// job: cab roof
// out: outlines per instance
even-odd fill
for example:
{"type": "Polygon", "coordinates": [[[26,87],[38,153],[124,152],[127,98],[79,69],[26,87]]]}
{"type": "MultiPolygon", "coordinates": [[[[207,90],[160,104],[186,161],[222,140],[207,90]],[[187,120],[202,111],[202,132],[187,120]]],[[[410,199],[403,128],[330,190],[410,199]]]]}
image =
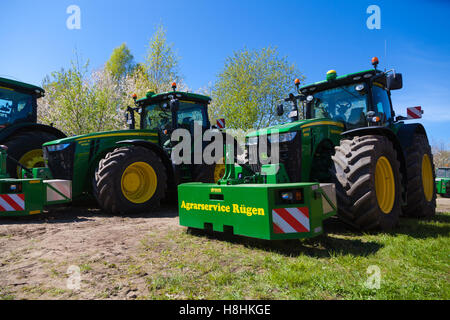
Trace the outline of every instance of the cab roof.
{"type": "Polygon", "coordinates": [[[40,96],[44,96],[45,90],[40,87],[30,84],[10,79],[0,77],[0,87],[3,87],[19,91],[24,91],[28,93],[32,93],[37,94],[40,96]]]}
{"type": "Polygon", "coordinates": [[[137,102],[138,104],[143,105],[170,99],[174,97],[179,99],[184,100],[194,101],[202,103],[209,103],[211,100],[211,98],[207,96],[198,94],[178,91],[165,92],[156,94],[156,93],[149,91],[144,98],[138,99],[137,102]]]}
{"type": "Polygon", "coordinates": [[[371,69],[367,70],[343,75],[331,80],[325,80],[317,82],[300,87],[300,91],[304,94],[309,92],[320,91],[342,85],[363,81],[377,74],[381,74],[382,72],[380,70],[371,69]]]}

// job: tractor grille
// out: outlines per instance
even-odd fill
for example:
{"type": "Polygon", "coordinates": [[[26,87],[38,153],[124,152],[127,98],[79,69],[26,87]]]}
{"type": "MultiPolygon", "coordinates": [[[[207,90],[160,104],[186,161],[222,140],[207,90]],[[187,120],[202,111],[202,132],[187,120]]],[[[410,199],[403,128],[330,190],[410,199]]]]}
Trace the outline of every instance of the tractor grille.
{"type": "MultiPolygon", "coordinates": [[[[301,136],[298,132],[293,140],[279,143],[279,153],[280,151],[279,160],[284,166],[291,182],[301,182],[301,136]]],[[[257,159],[257,163],[249,164],[249,165],[254,172],[260,172],[262,164],[260,160],[261,156],[258,157],[259,144],[260,142],[258,140],[258,148],[251,147],[250,149],[249,145],[246,145],[248,159],[252,158],[257,159]]],[[[267,145],[267,154],[270,158],[271,154],[271,145],[269,142],[267,145]]]]}
{"type": "Polygon", "coordinates": [[[50,170],[52,174],[53,178],[57,179],[72,180],[73,176],[74,154],[75,148],[75,144],[71,143],[68,147],[62,150],[58,151],[49,151],[48,147],[44,147],[44,158],[47,166],[50,170]]]}

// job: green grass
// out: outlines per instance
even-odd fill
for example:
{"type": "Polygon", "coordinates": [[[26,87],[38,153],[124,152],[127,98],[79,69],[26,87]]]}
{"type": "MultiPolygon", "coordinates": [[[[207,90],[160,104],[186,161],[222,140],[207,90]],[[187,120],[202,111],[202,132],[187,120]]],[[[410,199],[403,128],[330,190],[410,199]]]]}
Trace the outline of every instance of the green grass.
{"type": "MultiPolygon", "coordinates": [[[[389,233],[363,234],[352,232],[335,220],[326,225],[327,235],[311,239],[271,242],[238,237],[225,239],[221,234],[210,236],[200,233],[190,233],[183,229],[173,230],[164,236],[149,234],[142,242],[142,265],[151,265],[153,270],[146,275],[148,295],[141,298],[156,299],[365,299],[450,299],[450,293],[450,236],[450,213],[441,213],[431,220],[401,219],[400,226],[394,231],[389,233]],[[380,269],[380,289],[370,289],[365,284],[369,276],[368,271],[369,265],[380,269]]],[[[137,267],[133,267],[130,271],[135,271],[137,267]]]]}

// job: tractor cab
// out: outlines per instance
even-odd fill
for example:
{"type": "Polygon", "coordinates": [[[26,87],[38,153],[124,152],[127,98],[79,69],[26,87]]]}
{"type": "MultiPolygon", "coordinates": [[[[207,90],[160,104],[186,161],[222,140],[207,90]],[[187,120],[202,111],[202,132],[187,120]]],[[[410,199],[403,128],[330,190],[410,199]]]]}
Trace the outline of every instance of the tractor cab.
{"type": "Polygon", "coordinates": [[[38,87],[16,81],[10,79],[0,78],[0,128],[4,128],[15,124],[28,122],[29,123],[35,123],[37,116],[36,109],[37,111],[37,98],[43,96],[44,90],[38,87]]]}
{"type": "Polygon", "coordinates": [[[436,170],[435,186],[437,194],[439,194],[443,197],[450,197],[450,167],[441,167],[436,170]]]}
{"type": "Polygon", "coordinates": [[[436,178],[443,178],[450,179],[450,167],[441,167],[436,170],[436,178]]]}
{"type": "Polygon", "coordinates": [[[149,91],[144,98],[135,101],[140,113],[140,125],[141,129],[157,130],[160,135],[163,146],[170,139],[170,135],[175,129],[182,128],[189,130],[193,135],[194,124],[200,125],[205,130],[211,126],[208,117],[207,107],[212,98],[202,95],[191,93],[176,91],[176,85],[173,84],[174,91],[157,94],[153,92],[149,91]]]}
{"type": "MultiPolygon", "coordinates": [[[[294,105],[300,100],[303,115],[305,119],[309,119],[326,118],[343,123],[346,130],[354,129],[369,126],[386,126],[394,122],[394,118],[395,114],[391,104],[390,91],[402,88],[402,75],[392,70],[385,72],[376,69],[378,62],[378,58],[373,58],[372,63],[375,69],[344,75],[338,77],[335,70],[327,71],[326,80],[307,85],[299,88],[299,81],[296,81],[298,96],[291,95],[286,101],[292,102],[294,105]]],[[[297,106],[294,106],[290,114],[291,120],[296,121],[298,117],[295,111],[297,106]]]]}

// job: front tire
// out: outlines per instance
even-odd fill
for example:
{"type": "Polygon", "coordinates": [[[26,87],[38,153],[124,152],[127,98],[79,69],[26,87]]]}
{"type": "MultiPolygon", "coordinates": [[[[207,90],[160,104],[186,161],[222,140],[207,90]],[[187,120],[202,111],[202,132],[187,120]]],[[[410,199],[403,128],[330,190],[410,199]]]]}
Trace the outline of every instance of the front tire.
{"type": "Polygon", "coordinates": [[[361,230],[372,230],[377,229],[388,230],[397,225],[401,211],[401,191],[400,166],[395,149],[390,141],[385,136],[370,135],[366,136],[357,136],[350,139],[342,139],[339,147],[335,147],[335,154],[332,158],[334,163],[331,171],[336,187],[336,192],[338,204],[338,215],[345,222],[361,230]]]}
{"type": "Polygon", "coordinates": [[[167,175],[166,170],[160,158],[153,152],[146,148],[135,146],[130,147],[121,147],[109,153],[100,161],[93,180],[93,193],[99,205],[103,211],[112,214],[124,214],[137,213],[154,210],[159,207],[161,199],[164,197],[167,187],[167,175]]]}
{"type": "Polygon", "coordinates": [[[225,168],[224,159],[216,163],[209,165],[205,164],[199,165],[194,165],[193,174],[193,181],[197,182],[210,183],[217,183],[224,176],[226,167],[225,168]]]}
{"type": "MultiPolygon", "coordinates": [[[[4,145],[8,146],[8,155],[9,155],[27,168],[44,167],[45,165],[43,157],[42,145],[47,142],[58,139],[57,137],[49,133],[40,131],[24,132],[16,134],[8,138],[4,145]]],[[[21,167],[12,161],[8,159],[6,169],[10,177],[16,178],[21,176],[21,167]]]]}

